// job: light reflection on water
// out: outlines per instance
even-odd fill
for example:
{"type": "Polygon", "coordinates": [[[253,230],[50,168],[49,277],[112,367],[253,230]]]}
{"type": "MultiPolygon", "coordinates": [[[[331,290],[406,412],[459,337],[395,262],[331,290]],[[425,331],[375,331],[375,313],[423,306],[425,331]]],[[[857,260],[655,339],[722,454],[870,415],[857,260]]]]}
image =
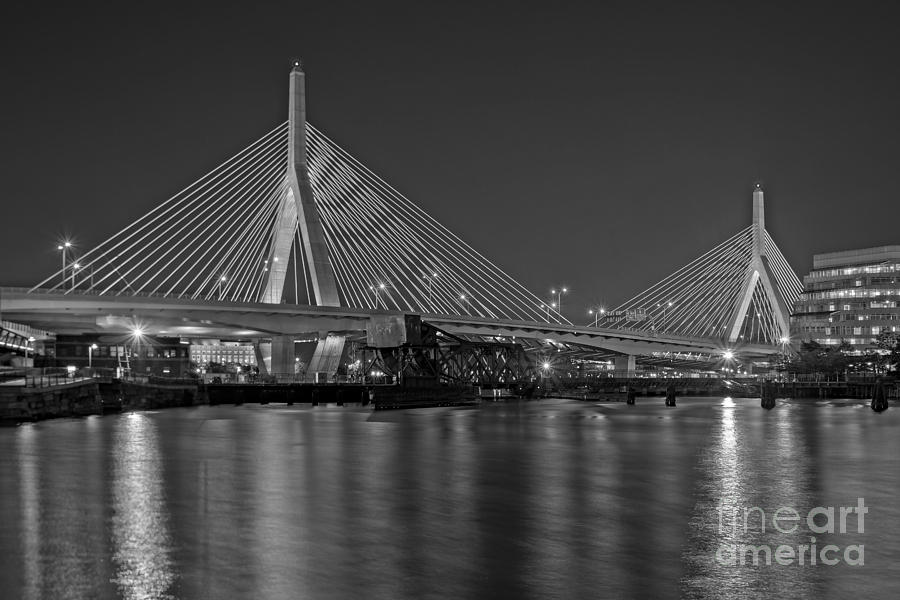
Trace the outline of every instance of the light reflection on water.
{"type": "MultiPolygon", "coordinates": [[[[477,410],[444,408],[378,413],[355,407],[206,407],[44,423],[0,430],[0,509],[0,553],[11,558],[0,567],[0,587],[16,598],[285,598],[568,598],[613,597],[693,598],[890,596],[900,587],[900,573],[891,558],[900,555],[898,480],[900,409],[877,415],[847,403],[811,404],[784,402],[767,412],[754,399],[679,399],[677,408],[664,407],[662,399],[642,399],[635,405],[556,401],[488,404],[477,410]],[[866,567],[727,567],[715,562],[715,549],[724,542],[765,542],[770,533],[719,531],[717,505],[810,508],[851,502],[863,495],[869,505],[866,567]]],[[[801,532],[779,537],[779,543],[804,543],[801,532]]]]}
{"type": "Polygon", "coordinates": [[[33,427],[22,427],[18,440],[17,452],[20,457],[19,468],[19,488],[21,497],[22,521],[21,543],[22,547],[24,574],[24,587],[22,596],[24,600],[38,599],[42,597],[40,572],[41,564],[40,541],[40,524],[39,511],[42,504],[39,489],[37,455],[34,446],[36,433],[33,427]]]}
{"type": "Polygon", "coordinates": [[[168,592],[175,579],[170,553],[172,543],[168,528],[168,510],[164,499],[162,466],[157,437],[157,426],[152,416],[139,413],[129,413],[120,420],[113,439],[112,498],[113,515],[111,524],[112,558],[117,568],[113,581],[119,587],[122,597],[129,600],[143,600],[173,598],[168,592]]]}

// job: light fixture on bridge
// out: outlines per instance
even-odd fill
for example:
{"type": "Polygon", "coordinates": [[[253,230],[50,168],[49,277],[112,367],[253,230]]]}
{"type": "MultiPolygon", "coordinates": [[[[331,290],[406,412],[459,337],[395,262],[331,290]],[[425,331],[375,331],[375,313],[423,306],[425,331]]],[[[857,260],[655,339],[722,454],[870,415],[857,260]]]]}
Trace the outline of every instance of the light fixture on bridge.
{"type": "Polygon", "coordinates": [[[732,360],[735,356],[733,351],[731,350],[725,350],[723,354],[723,358],[726,360],[732,360]]]}
{"type": "Polygon", "coordinates": [[[568,293],[568,287],[564,286],[560,288],[555,288],[551,289],[551,295],[556,295],[556,303],[551,306],[557,311],[560,315],[562,311],[562,303],[561,301],[562,295],[568,293]]]}

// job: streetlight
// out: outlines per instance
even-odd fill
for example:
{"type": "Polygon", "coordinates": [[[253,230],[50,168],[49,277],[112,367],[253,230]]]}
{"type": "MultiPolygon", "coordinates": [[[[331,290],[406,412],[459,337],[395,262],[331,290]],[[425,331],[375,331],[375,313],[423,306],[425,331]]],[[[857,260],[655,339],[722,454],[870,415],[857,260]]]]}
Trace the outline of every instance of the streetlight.
{"type": "MultiPolygon", "coordinates": [[[[377,309],[378,307],[380,297],[379,295],[379,291],[385,290],[387,286],[385,283],[380,283],[376,286],[371,284],[369,287],[370,290],[373,291],[375,302],[374,308],[377,309]]],[[[386,302],[384,303],[385,310],[387,308],[386,302]]]]}
{"type": "Polygon", "coordinates": [[[595,327],[599,327],[599,320],[605,316],[606,309],[601,306],[597,306],[589,309],[587,314],[594,316],[594,320],[592,325],[595,327]]]}
{"type": "Polygon", "coordinates": [[[657,303],[657,308],[662,308],[662,318],[660,330],[666,330],[667,318],[667,309],[673,307],[674,305],[672,301],[668,301],[667,303],[657,303]]]}
{"type": "Polygon", "coordinates": [[[72,246],[72,244],[70,241],[64,241],[58,245],[57,249],[61,251],[62,259],[62,280],[63,288],[65,287],[66,273],[66,250],[72,246]]]}
{"type": "Polygon", "coordinates": [[[89,354],[88,369],[92,368],[92,352],[98,348],[97,344],[93,342],[88,348],[89,354]]]}
{"type": "Polygon", "coordinates": [[[32,344],[34,343],[35,339],[34,337],[29,337],[27,341],[29,341],[28,342],[25,347],[25,351],[26,367],[27,365],[27,361],[29,357],[29,350],[32,344]]]}
{"type": "Polygon", "coordinates": [[[780,339],[781,346],[782,362],[783,365],[786,360],[787,354],[786,348],[790,343],[790,336],[782,336],[780,339]]]}
{"type": "Polygon", "coordinates": [[[225,275],[221,275],[219,279],[218,284],[218,288],[219,300],[221,300],[223,296],[223,293],[222,284],[227,281],[227,279],[225,275]]]}
{"type": "Polygon", "coordinates": [[[552,295],[556,295],[556,303],[554,308],[558,307],[557,310],[561,315],[562,310],[561,307],[561,295],[568,293],[568,287],[563,287],[559,289],[552,289],[551,292],[552,295]]]}
{"type": "Polygon", "coordinates": [[[468,300],[466,294],[465,295],[464,293],[459,295],[459,297],[460,303],[463,309],[466,313],[467,314],[469,314],[468,305],[468,300]]]}

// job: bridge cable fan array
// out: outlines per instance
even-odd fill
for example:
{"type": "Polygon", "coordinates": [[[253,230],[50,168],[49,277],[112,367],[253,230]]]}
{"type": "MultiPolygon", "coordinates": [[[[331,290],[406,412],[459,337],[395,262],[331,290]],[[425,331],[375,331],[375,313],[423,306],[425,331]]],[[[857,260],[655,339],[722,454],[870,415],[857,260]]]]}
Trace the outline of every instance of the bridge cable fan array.
{"type": "MultiPolygon", "coordinates": [[[[315,304],[310,281],[309,262],[297,226],[289,256],[278,257],[273,246],[279,217],[285,213],[285,202],[292,202],[287,175],[288,124],[284,122],[198,180],[31,289],[69,294],[144,295],[197,300],[251,303],[262,301],[270,269],[284,277],[282,303],[315,304]],[[273,268],[276,260],[288,260],[288,268],[273,268]]],[[[345,151],[311,124],[307,124],[307,159],[313,193],[343,307],[529,321],[569,323],[528,290],[345,151]]]]}

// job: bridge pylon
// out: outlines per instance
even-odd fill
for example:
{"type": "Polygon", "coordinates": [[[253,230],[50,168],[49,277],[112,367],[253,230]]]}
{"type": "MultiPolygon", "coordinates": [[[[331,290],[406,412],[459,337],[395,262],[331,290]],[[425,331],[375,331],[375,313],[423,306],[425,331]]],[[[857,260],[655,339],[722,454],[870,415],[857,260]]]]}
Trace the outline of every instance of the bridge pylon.
{"type": "Polygon", "coordinates": [[[295,60],[290,73],[290,87],[288,133],[287,190],[274,226],[275,233],[271,248],[267,274],[260,301],[268,303],[281,303],[293,245],[298,227],[306,258],[311,286],[316,306],[341,306],[334,270],[325,239],[325,234],[313,193],[307,159],[307,136],[305,74],[300,60],[295,60]]]}
{"type": "Polygon", "coordinates": [[[757,184],[753,189],[752,221],[750,225],[680,269],[613,310],[604,325],[649,332],[654,335],[665,334],[712,340],[728,346],[747,344],[778,347],[789,334],[790,310],[802,291],[802,284],[766,229],[764,195],[761,185],[757,184]]]}
{"type": "Polygon", "coordinates": [[[742,294],[738,297],[735,310],[728,330],[727,340],[731,343],[737,343],[755,293],[759,290],[764,294],[771,308],[778,339],[789,337],[790,333],[789,317],[790,311],[777,287],[777,281],[770,264],[769,254],[770,248],[766,243],[764,191],[758,182],[753,191],[752,255],[750,263],[746,271],[742,294]]]}

